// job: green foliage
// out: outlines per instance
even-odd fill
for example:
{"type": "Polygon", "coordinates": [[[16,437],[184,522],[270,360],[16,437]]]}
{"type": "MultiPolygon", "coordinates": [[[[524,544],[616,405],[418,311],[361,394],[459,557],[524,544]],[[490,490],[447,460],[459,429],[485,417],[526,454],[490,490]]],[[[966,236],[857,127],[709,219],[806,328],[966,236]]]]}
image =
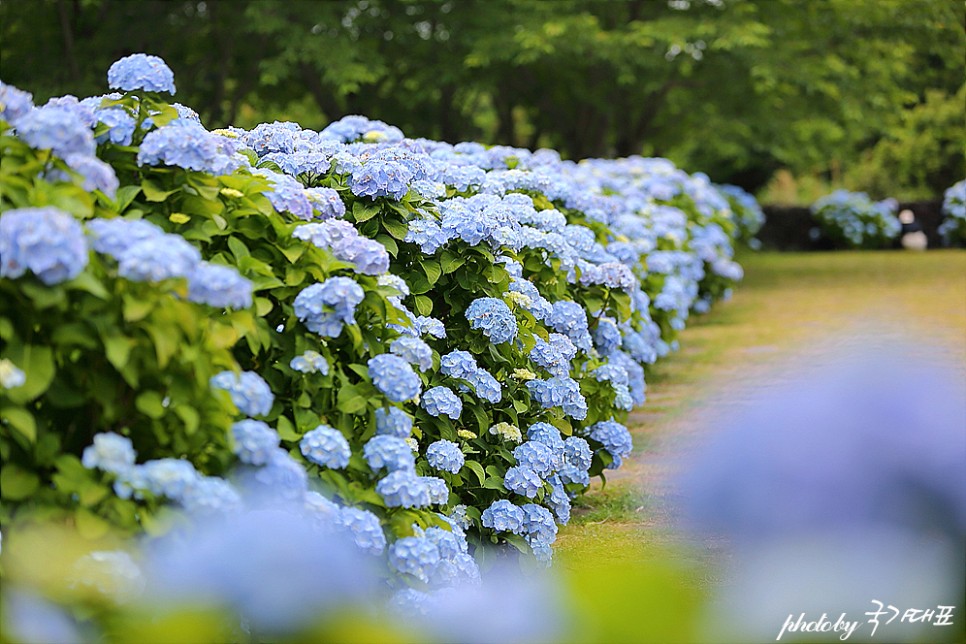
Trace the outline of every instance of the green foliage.
{"type": "Polygon", "coordinates": [[[102,70],[121,53],[134,49],[157,53],[173,64],[186,103],[197,107],[206,123],[249,125],[282,117],[316,128],[347,114],[360,113],[395,124],[411,135],[453,141],[475,139],[529,147],[553,147],[574,158],[638,154],[667,156],[683,167],[703,167],[714,179],[757,189],[778,169],[787,168],[795,175],[831,174],[834,187],[843,186],[877,193],[889,176],[893,195],[938,195],[962,170],[962,144],[949,124],[963,126],[940,105],[953,100],[966,72],[966,21],[959,0],[833,0],[803,3],[798,0],[743,0],[667,2],[579,0],[428,0],[302,3],[273,0],[152,1],[117,5],[106,0],[73,3],[39,0],[0,5],[0,41],[6,82],[34,88],[40,98],[68,92],[86,96],[102,90],[102,70]],[[36,43],[44,43],[45,56],[37,56],[36,43]]]}

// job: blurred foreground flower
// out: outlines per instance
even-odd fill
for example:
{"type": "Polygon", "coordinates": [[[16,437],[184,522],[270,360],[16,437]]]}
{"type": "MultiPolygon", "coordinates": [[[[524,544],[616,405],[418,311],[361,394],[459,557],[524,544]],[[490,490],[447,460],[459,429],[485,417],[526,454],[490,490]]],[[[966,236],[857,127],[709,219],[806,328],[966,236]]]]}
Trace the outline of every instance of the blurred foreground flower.
{"type": "MultiPolygon", "coordinates": [[[[853,640],[872,636],[865,615],[877,600],[905,609],[934,609],[941,604],[961,606],[964,562],[962,546],[966,531],[966,388],[960,371],[925,358],[921,348],[874,350],[869,346],[768,393],[768,397],[753,402],[740,418],[724,425],[684,467],[679,491],[683,525],[704,536],[726,536],[735,551],[734,576],[721,591],[708,627],[716,639],[775,639],[789,615],[816,621],[824,612],[834,621],[841,613],[861,623],[853,640]]],[[[898,621],[878,635],[892,641],[949,639],[963,632],[898,621]]],[[[838,638],[842,633],[826,633],[825,638],[838,638]]]]}

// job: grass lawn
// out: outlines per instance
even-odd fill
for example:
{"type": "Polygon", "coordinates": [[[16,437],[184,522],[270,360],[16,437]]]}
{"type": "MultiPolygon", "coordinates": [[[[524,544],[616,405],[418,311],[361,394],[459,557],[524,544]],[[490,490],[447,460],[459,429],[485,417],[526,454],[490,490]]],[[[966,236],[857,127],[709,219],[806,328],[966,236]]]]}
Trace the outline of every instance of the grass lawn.
{"type": "Polygon", "coordinates": [[[763,253],[739,257],[747,275],[730,302],[718,304],[710,314],[693,319],[681,336],[681,350],[656,365],[648,380],[648,402],[628,420],[636,450],[624,467],[578,502],[571,525],[561,529],[556,548],[557,567],[583,579],[586,566],[613,565],[616,571],[643,567],[653,571],[668,563],[677,570],[668,574],[669,592],[701,591],[716,574],[721,557],[714,545],[695,544],[682,548],[680,536],[673,533],[664,500],[668,467],[660,458],[683,438],[694,437],[713,415],[743,401],[742,390],[759,389],[781,379],[769,371],[776,364],[813,355],[815,350],[836,351],[829,338],[869,334],[886,343],[900,338],[942,346],[942,353],[961,367],[960,374],[966,387],[966,251],[939,250],[922,253],[905,252],[763,253]]]}

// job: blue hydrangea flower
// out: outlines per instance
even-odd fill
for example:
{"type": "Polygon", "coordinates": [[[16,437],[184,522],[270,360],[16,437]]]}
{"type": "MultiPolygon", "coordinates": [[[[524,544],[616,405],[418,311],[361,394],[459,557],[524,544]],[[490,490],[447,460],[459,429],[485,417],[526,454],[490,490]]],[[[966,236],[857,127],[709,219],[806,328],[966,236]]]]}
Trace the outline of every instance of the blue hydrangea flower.
{"type": "MultiPolygon", "coordinates": [[[[297,123],[276,121],[272,123],[261,123],[251,130],[242,135],[241,140],[261,157],[268,156],[270,160],[277,162],[276,154],[288,154],[294,152],[296,143],[296,134],[300,127],[297,123]]],[[[292,174],[300,174],[296,172],[292,174]]]]}
{"type": "Polygon", "coordinates": [[[551,494],[543,500],[555,514],[558,524],[565,525],[569,522],[571,512],[571,501],[562,481],[556,475],[547,480],[551,487],[551,494]]]}
{"type": "Polygon", "coordinates": [[[18,119],[28,113],[33,107],[32,94],[0,81],[0,118],[11,124],[15,124],[18,119]]]}
{"type": "Polygon", "coordinates": [[[377,197],[388,196],[400,201],[409,191],[409,186],[413,179],[413,174],[406,165],[395,160],[375,158],[370,158],[361,166],[353,170],[349,180],[349,186],[353,194],[360,196],[377,197]]]}
{"type": "Polygon", "coordinates": [[[312,206],[317,218],[325,220],[342,218],[346,212],[345,205],[337,191],[330,188],[316,187],[306,189],[305,193],[312,206]]]}
{"type": "Polygon", "coordinates": [[[527,388],[534,399],[544,408],[561,407],[566,415],[579,420],[585,419],[588,411],[586,400],[580,392],[578,383],[570,378],[553,377],[547,380],[531,380],[526,383],[527,388]]]}
{"type": "Polygon", "coordinates": [[[613,458],[613,462],[606,467],[609,469],[616,469],[621,466],[623,458],[627,457],[632,452],[632,439],[626,427],[618,422],[611,420],[597,423],[588,428],[590,438],[602,444],[604,448],[613,458]]]}
{"type": "Polygon", "coordinates": [[[592,460],[592,452],[589,445],[585,439],[577,436],[571,436],[564,440],[565,458],[567,463],[573,467],[585,471],[590,468],[592,460]]]}
{"type": "Polygon", "coordinates": [[[555,448],[563,446],[563,440],[559,429],[547,423],[539,422],[531,425],[527,430],[527,438],[533,441],[537,441],[543,443],[549,447],[555,448]]]}
{"type": "Polygon", "coordinates": [[[366,297],[363,289],[352,279],[344,277],[331,277],[319,284],[314,284],[302,290],[296,297],[294,303],[294,313],[305,324],[308,329],[324,337],[337,337],[341,334],[344,324],[355,324],[355,307],[366,297]]]}
{"type": "Polygon", "coordinates": [[[500,299],[485,297],[474,300],[465,311],[465,315],[472,328],[482,330],[485,336],[489,338],[493,344],[498,344],[511,341],[517,336],[517,322],[507,304],[500,299]]]}
{"type": "Polygon", "coordinates": [[[200,252],[182,237],[175,234],[167,234],[149,238],[130,245],[118,258],[118,274],[128,280],[137,281],[159,282],[171,278],[189,276],[201,262],[200,252]]]}
{"type": "Polygon", "coordinates": [[[110,88],[125,91],[143,90],[153,92],[164,92],[174,95],[176,91],[173,73],[164,61],[159,57],[141,53],[137,53],[120,59],[113,63],[108,71],[108,83],[110,88]]]}
{"type": "Polygon", "coordinates": [[[454,420],[460,417],[462,410],[462,402],[449,388],[441,386],[437,386],[425,392],[421,400],[421,404],[426,411],[432,416],[437,417],[443,415],[447,416],[454,420]]]}
{"type": "Polygon", "coordinates": [[[98,218],[87,222],[86,227],[92,239],[91,244],[95,251],[118,259],[132,246],[139,242],[164,236],[164,230],[149,222],[142,220],[129,220],[121,218],[107,219],[98,218]]]}
{"type": "Polygon", "coordinates": [[[303,455],[310,461],[318,465],[332,469],[343,469],[348,465],[351,454],[349,445],[343,434],[337,430],[326,425],[320,425],[305,434],[300,441],[300,449],[303,455]]]}
{"type": "Polygon", "coordinates": [[[329,525],[333,522],[341,524],[341,516],[343,509],[341,506],[315,491],[310,491],[305,493],[304,498],[304,507],[319,518],[320,522],[324,525],[329,525]]]}
{"type": "Polygon", "coordinates": [[[442,339],[446,337],[445,328],[441,321],[432,317],[422,316],[418,316],[415,320],[414,325],[417,335],[423,336],[427,335],[438,339],[442,339]]]}
{"type": "Polygon", "coordinates": [[[415,467],[415,459],[411,448],[403,438],[389,435],[376,435],[367,442],[363,449],[363,455],[372,470],[377,471],[384,468],[391,472],[397,470],[408,470],[412,471],[415,467]]]}
{"type": "Polygon", "coordinates": [[[136,454],[130,439],[111,432],[95,434],[92,446],[86,447],[82,455],[82,463],[84,467],[91,469],[96,468],[114,474],[118,474],[134,466],[136,454]]]}
{"type": "Polygon", "coordinates": [[[545,508],[539,505],[531,503],[521,506],[525,516],[524,529],[527,540],[539,560],[549,563],[552,552],[549,548],[556,539],[558,530],[552,514],[545,508]]]}
{"type": "Polygon", "coordinates": [[[586,312],[579,304],[569,301],[558,301],[553,304],[553,311],[547,320],[548,324],[555,330],[567,336],[577,348],[588,351],[592,348],[592,343],[588,328],[586,312]]]}
{"type": "Polygon", "coordinates": [[[243,277],[232,267],[213,264],[206,262],[200,262],[194,269],[188,277],[188,299],[192,301],[218,308],[242,309],[251,307],[253,298],[253,285],[251,281],[243,277]]]}
{"type": "Polygon", "coordinates": [[[352,237],[344,237],[332,245],[331,250],[336,257],[351,264],[355,267],[356,272],[367,275],[380,275],[388,272],[390,258],[385,246],[379,242],[357,234],[352,237]]]}
{"type": "Polygon", "coordinates": [[[182,506],[192,514],[225,514],[238,511],[243,505],[241,495],[229,482],[217,477],[200,477],[192,486],[187,489],[180,499],[182,506]]]}
{"type": "Polygon", "coordinates": [[[416,365],[420,371],[424,372],[431,368],[433,363],[432,349],[425,342],[418,338],[411,336],[403,336],[391,342],[390,349],[391,353],[402,358],[411,364],[416,365]]]}
{"type": "Polygon", "coordinates": [[[524,465],[520,465],[509,468],[504,475],[504,486],[511,491],[529,498],[534,498],[542,487],[543,483],[538,474],[528,466],[524,465]]]}
{"type": "Polygon", "coordinates": [[[231,429],[234,440],[234,452],[243,463],[254,465],[264,465],[280,444],[280,439],[276,431],[272,429],[265,423],[261,421],[246,419],[233,424],[231,429]]]}
{"type": "Polygon", "coordinates": [[[530,359],[545,369],[553,376],[568,377],[571,369],[571,362],[578,351],[568,337],[557,333],[551,333],[548,342],[538,338],[529,355],[530,359]]]}
{"type": "Polygon", "coordinates": [[[317,352],[312,350],[308,350],[304,353],[295,357],[290,361],[289,366],[294,370],[303,373],[320,373],[323,375],[328,375],[330,366],[324,356],[317,352]]]}
{"type": "Polygon", "coordinates": [[[19,118],[16,123],[17,136],[31,147],[40,150],[50,150],[62,159],[72,155],[95,156],[96,145],[92,132],[75,111],[63,106],[52,105],[34,109],[19,118]]]}
{"type": "Polygon", "coordinates": [[[590,478],[587,470],[577,468],[571,465],[566,465],[557,473],[563,484],[577,484],[585,486],[590,486],[590,478]]]}
{"type": "Polygon", "coordinates": [[[468,380],[479,368],[472,354],[466,351],[459,350],[455,350],[441,357],[440,371],[445,375],[461,379],[468,380]]]}
{"type": "Polygon", "coordinates": [[[472,387],[478,397],[488,402],[495,404],[500,402],[502,398],[502,387],[498,381],[488,372],[482,369],[478,369],[466,378],[472,387]]]}
{"type": "Polygon", "coordinates": [[[351,535],[356,545],[365,552],[374,555],[380,555],[386,548],[386,539],[378,517],[370,511],[354,508],[343,508],[340,513],[339,522],[351,535]]]}
{"type": "Polygon", "coordinates": [[[444,480],[440,478],[431,476],[422,476],[420,478],[426,486],[428,491],[431,504],[443,505],[448,503],[450,492],[444,480]]]}
{"type": "Polygon", "coordinates": [[[549,477],[555,470],[555,458],[554,451],[547,445],[541,442],[531,440],[523,443],[515,448],[513,452],[513,456],[519,466],[524,466],[535,472],[537,476],[544,478],[549,477]]]}
{"type": "Polygon", "coordinates": [[[465,463],[465,458],[458,445],[452,441],[444,440],[438,440],[430,445],[426,451],[426,457],[431,467],[438,470],[445,471],[455,474],[458,473],[465,463]]]}
{"type": "Polygon", "coordinates": [[[415,475],[413,470],[397,470],[390,473],[376,484],[376,490],[383,498],[388,507],[420,508],[431,505],[432,499],[429,487],[424,479],[415,475]]]}
{"type": "Polygon", "coordinates": [[[603,356],[608,356],[621,347],[622,340],[619,328],[614,320],[608,317],[600,317],[592,333],[592,337],[598,351],[603,356]]]}
{"type": "Polygon", "coordinates": [[[419,394],[422,387],[422,383],[418,376],[407,362],[400,357],[389,354],[381,354],[369,360],[367,364],[369,374],[374,386],[392,402],[404,402],[413,398],[419,394]]]}
{"type": "Polygon", "coordinates": [[[483,526],[491,528],[498,532],[509,532],[515,534],[523,534],[526,517],[522,509],[508,500],[501,499],[494,502],[482,513],[481,520],[483,526]]]}
{"type": "Polygon", "coordinates": [[[421,251],[427,255],[433,255],[437,250],[448,242],[450,238],[448,234],[442,230],[437,222],[429,218],[416,216],[408,222],[408,230],[405,239],[406,243],[413,243],[419,246],[421,251]]]}
{"type": "Polygon", "coordinates": [[[52,285],[74,278],[86,267],[89,260],[87,244],[80,224],[70,215],[54,207],[13,209],[6,211],[0,219],[0,276],[13,279],[20,277],[29,269],[45,284],[52,285]]]}
{"type": "Polygon", "coordinates": [[[237,373],[230,371],[223,371],[211,378],[210,386],[230,392],[232,401],[241,413],[250,416],[263,416],[269,413],[274,402],[274,396],[267,382],[256,373],[248,371],[237,373]]]}
{"type": "Polygon", "coordinates": [[[64,108],[72,111],[79,120],[89,129],[93,129],[97,123],[97,119],[91,105],[85,101],[79,100],[76,96],[70,95],[65,95],[58,97],[53,97],[42,107],[46,108],[55,107],[64,108]]]}
{"type": "Polygon", "coordinates": [[[400,573],[412,575],[427,584],[440,562],[440,554],[436,545],[428,539],[417,537],[405,537],[394,542],[389,550],[389,561],[391,566],[400,573]]]}
{"type": "Polygon", "coordinates": [[[267,179],[271,187],[263,192],[275,209],[280,213],[288,212],[300,219],[308,221],[313,218],[313,207],[303,187],[298,181],[287,175],[278,173],[266,168],[254,168],[251,173],[267,179]]]}
{"type": "Polygon", "coordinates": [[[96,141],[100,144],[109,141],[115,144],[125,146],[131,145],[136,125],[136,119],[120,106],[100,109],[95,109],[94,113],[99,122],[109,128],[107,132],[97,137],[96,141]]]}
{"type": "MultiPolygon", "coordinates": [[[[88,192],[99,190],[109,197],[113,199],[119,186],[119,181],[112,167],[96,157],[78,154],[72,154],[65,157],[65,162],[69,168],[81,176],[81,187],[88,192]]],[[[43,175],[49,181],[54,183],[59,182],[76,183],[74,177],[69,173],[57,168],[52,168],[43,175]]]]}
{"type": "Polygon", "coordinates": [[[401,438],[407,438],[411,435],[412,429],[412,419],[402,410],[396,407],[389,407],[388,410],[381,408],[376,410],[375,415],[378,435],[384,435],[395,436],[401,438]]]}
{"type": "Polygon", "coordinates": [[[240,167],[241,163],[236,156],[239,146],[236,140],[208,132],[197,122],[181,119],[177,119],[148,133],[142,142],[137,157],[138,164],[151,166],[164,165],[205,172],[214,175],[231,174],[240,167]]]}
{"type": "Polygon", "coordinates": [[[286,450],[280,448],[271,453],[265,465],[256,468],[248,475],[248,483],[256,487],[261,494],[293,500],[299,500],[304,499],[308,484],[308,476],[303,465],[290,456],[286,450]]]}
{"type": "Polygon", "coordinates": [[[171,458],[164,458],[147,462],[137,468],[140,472],[139,481],[143,483],[146,490],[157,496],[163,496],[176,501],[180,501],[188,491],[192,487],[199,481],[201,477],[190,462],[184,460],[171,458]]]}

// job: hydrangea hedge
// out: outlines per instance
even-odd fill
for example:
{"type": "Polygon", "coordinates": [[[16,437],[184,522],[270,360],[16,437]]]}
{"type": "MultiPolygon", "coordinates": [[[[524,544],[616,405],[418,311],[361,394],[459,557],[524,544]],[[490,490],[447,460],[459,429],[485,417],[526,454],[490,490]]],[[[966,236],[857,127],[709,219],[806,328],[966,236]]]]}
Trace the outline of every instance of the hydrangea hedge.
{"type": "Polygon", "coordinates": [[[942,237],[945,245],[966,247],[966,179],[956,183],[945,191],[942,209],[944,217],[938,231],[942,237]]]}
{"type": "Polygon", "coordinates": [[[901,231],[901,225],[897,216],[898,203],[892,198],[875,203],[866,193],[838,190],[817,200],[811,207],[811,212],[819,227],[816,232],[824,235],[835,242],[854,249],[872,249],[888,247],[901,231]]]}
{"type": "Polygon", "coordinates": [[[173,74],[159,58],[139,54],[117,61],[107,74],[112,94],[80,100],[68,95],[34,107],[30,94],[0,83],[0,207],[0,333],[5,349],[0,365],[2,486],[0,519],[67,518],[85,534],[159,532],[177,512],[232,513],[261,490],[302,505],[352,536],[361,550],[386,560],[397,586],[434,587],[476,577],[486,544],[508,544],[548,562],[558,526],[569,519],[571,500],[632,451],[625,415],[644,400],[648,367],[671,350],[691,311],[704,311],[743,275],[732,256],[735,238],[750,239],[754,213],[736,221],[727,197],[701,175],[689,175],[662,159],[564,161],[555,152],[409,139],[394,127],[358,116],[346,117],[317,133],[290,122],[208,131],[190,108],[166,102],[175,91],[173,74]]]}

